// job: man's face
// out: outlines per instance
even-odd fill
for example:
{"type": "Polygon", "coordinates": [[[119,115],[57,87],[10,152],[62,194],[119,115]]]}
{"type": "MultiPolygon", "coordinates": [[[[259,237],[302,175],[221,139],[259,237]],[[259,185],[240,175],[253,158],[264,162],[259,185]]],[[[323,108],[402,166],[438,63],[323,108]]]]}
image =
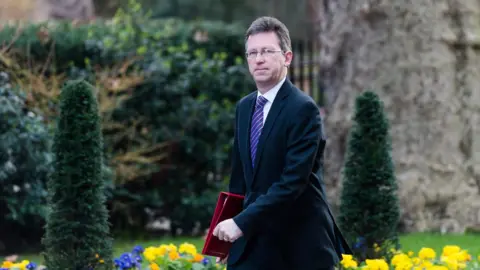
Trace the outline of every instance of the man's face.
{"type": "Polygon", "coordinates": [[[278,82],[284,75],[285,67],[290,64],[292,57],[292,52],[281,52],[280,43],[277,35],[273,32],[268,32],[266,33],[259,33],[251,36],[247,39],[246,48],[249,70],[258,86],[272,86],[278,82]]]}

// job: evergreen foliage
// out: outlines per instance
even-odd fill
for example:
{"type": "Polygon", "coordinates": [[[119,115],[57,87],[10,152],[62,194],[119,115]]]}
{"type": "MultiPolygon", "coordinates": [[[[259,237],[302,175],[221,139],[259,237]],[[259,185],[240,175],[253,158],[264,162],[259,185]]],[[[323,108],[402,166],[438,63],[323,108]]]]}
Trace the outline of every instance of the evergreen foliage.
{"type": "Polygon", "coordinates": [[[343,187],[341,195],[341,202],[339,220],[340,226],[348,240],[352,245],[355,255],[362,260],[368,258],[390,257],[389,253],[392,248],[398,248],[398,241],[397,228],[400,214],[396,180],[391,152],[391,144],[389,134],[389,124],[384,111],[383,104],[375,92],[367,91],[357,97],[355,105],[353,124],[348,140],[347,151],[343,174],[343,187]]]}
{"type": "Polygon", "coordinates": [[[105,204],[104,183],[102,176],[102,135],[97,102],[93,92],[93,86],[82,80],[74,80],[66,83],[60,95],[60,116],[58,120],[53,148],[55,156],[54,161],[54,171],[47,184],[48,190],[48,211],[45,238],[42,240],[46,250],[44,259],[48,270],[61,270],[70,269],[74,270],[87,269],[112,269],[112,242],[108,220],[108,212],[105,204]],[[100,263],[101,260],[109,263],[100,263]]]}
{"type": "Polygon", "coordinates": [[[28,102],[24,91],[13,85],[8,74],[2,71],[0,75],[0,214],[0,253],[17,253],[38,247],[40,237],[43,233],[43,228],[46,211],[46,184],[47,178],[52,169],[51,162],[53,155],[51,151],[52,136],[43,116],[28,106],[28,102]]]}

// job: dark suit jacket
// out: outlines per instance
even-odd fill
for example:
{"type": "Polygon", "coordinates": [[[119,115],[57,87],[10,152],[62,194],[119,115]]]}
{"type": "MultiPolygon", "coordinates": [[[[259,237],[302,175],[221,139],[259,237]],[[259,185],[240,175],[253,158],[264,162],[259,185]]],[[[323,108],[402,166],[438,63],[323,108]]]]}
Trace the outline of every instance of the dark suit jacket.
{"type": "Polygon", "coordinates": [[[229,265],[271,256],[280,256],[289,269],[309,270],[329,267],[338,263],[342,253],[351,253],[350,249],[336,225],[327,203],[321,176],[323,153],[325,145],[325,138],[319,109],[313,99],[294,86],[287,78],[277,94],[268,114],[259,140],[254,169],[252,165],[250,151],[250,124],[255,105],[257,93],[253,92],[239,101],[236,108],[235,131],[232,171],[229,188],[230,192],[245,195],[244,210],[233,219],[245,235],[233,243],[228,260],[229,265]],[[255,252],[258,256],[250,256],[250,252],[255,252]]]}

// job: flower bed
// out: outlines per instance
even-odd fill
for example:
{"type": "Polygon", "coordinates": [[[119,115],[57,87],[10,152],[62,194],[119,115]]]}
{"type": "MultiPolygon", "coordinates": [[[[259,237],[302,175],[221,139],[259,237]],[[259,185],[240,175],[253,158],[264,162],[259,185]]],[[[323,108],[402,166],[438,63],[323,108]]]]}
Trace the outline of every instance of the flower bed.
{"type": "MultiPolygon", "coordinates": [[[[131,252],[126,252],[113,260],[114,269],[123,270],[158,270],[163,269],[192,270],[218,270],[225,269],[224,265],[216,263],[215,258],[206,257],[197,252],[196,247],[189,243],[184,243],[178,246],[171,244],[167,245],[163,244],[159,246],[152,246],[145,248],[138,246],[134,247],[131,252]]],[[[0,266],[0,270],[48,270],[44,267],[35,263],[25,260],[15,263],[16,262],[4,261],[0,266]]],[[[99,264],[105,263],[102,259],[97,257],[99,264]]]]}
{"type": "MultiPolygon", "coordinates": [[[[360,264],[350,255],[344,255],[341,264],[343,269],[354,270],[360,269],[365,270],[456,270],[464,269],[467,270],[480,269],[480,257],[474,258],[467,251],[462,249],[459,246],[449,245],[443,248],[442,253],[438,256],[433,249],[426,247],[422,248],[418,253],[396,251],[390,263],[382,259],[370,259],[360,264]]],[[[152,246],[145,248],[138,246],[134,247],[132,251],[124,253],[113,260],[114,268],[120,270],[137,270],[141,269],[150,270],[170,269],[187,270],[214,270],[225,269],[225,266],[216,263],[214,259],[199,254],[195,246],[189,243],[184,243],[178,246],[172,244],[156,246],[152,246]]],[[[36,263],[25,260],[16,263],[8,261],[4,261],[0,266],[0,270],[36,270],[45,269],[44,265],[38,267],[36,263]]],[[[98,263],[105,263],[100,257],[98,263]]]]}
{"type": "Polygon", "coordinates": [[[480,269],[480,255],[475,260],[467,251],[462,249],[458,246],[452,245],[448,245],[443,247],[442,255],[441,253],[439,257],[432,248],[424,247],[416,254],[411,251],[406,253],[399,251],[393,251],[395,255],[393,257],[390,263],[382,259],[368,259],[363,263],[359,265],[351,255],[344,255],[341,264],[344,269],[352,270],[356,269],[375,270],[388,270],[392,269],[397,270],[456,270],[463,269],[467,270],[480,269]]]}
{"type": "Polygon", "coordinates": [[[150,270],[171,269],[187,270],[191,269],[198,270],[216,270],[226,268],[223,266],[216,263],[214,259],[202,255],[198,253],[196,248],[193,244],[187,243],[183,243],[178,247],[172,244],[156,246],[151,246],[144,249],[139,246],[135,247],[131,253],[124,253],[118,258],[114,259],[114,263],[117,268],[115,269],[146,269],[150,270]],[[146,268],[141,267],[146,265],[146,268]]]}

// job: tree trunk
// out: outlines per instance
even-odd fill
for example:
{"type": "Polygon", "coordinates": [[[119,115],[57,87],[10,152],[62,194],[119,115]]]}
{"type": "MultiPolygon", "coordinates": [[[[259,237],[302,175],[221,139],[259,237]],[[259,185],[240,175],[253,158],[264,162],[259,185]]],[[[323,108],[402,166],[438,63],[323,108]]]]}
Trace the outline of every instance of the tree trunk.
{"type": "Polygon", "coordinates": [[[321,78],[325,83],[327,95],[327,109],[326,126],[328,139],[326,158],[326,178],[329,196],[334,208],[338,209],[338,198],[347,137],[351,121],[354,99],[361,91],[370,89],[378,93],[384,102],[391,125],[392,144],[402,210],[402,229],[408,231],[439,230],[445,232],[455,231],[460,232],[480,224],[480,75],[479,67],[480,59],[480,2],[475,0],[424,0],[420,1],[374,0],[317,0],[316,11],[321,28],[321,78]]]}

